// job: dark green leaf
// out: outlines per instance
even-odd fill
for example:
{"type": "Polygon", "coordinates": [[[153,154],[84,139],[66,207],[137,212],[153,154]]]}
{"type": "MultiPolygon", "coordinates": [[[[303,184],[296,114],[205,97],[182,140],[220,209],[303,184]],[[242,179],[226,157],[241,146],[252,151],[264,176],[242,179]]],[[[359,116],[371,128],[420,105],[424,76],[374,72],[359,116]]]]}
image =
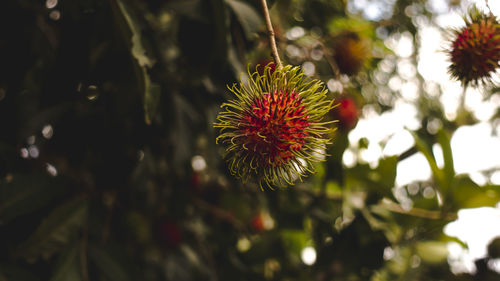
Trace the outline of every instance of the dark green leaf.
{"type": "Polygon", "coordinates": [[[5,223],[14,218],[34,211],[50,203],[55,198],[62,193],[64,186],[59,179],[57,179],[46,174],[15,174],[9,181],[4,180],[0,182],[0,219],[5,223]]]}
{"type": "Polygon", "coordinates": [[[396,156],[392,156],[394,157],[389,157],[381,159],[378,166],[376,170],[381,176],[380,183],[386,188],[390,189],[394,187],[394,183],[396,178],[397,165],[398,161],[396,156]]]}
{"type": "Polygon", "coordinates": [[[1,263],[0,266],[0,281],[39,281],[40,279],[31,273],[29,269],[27,268],[20,267],[17,265],[13,264],[1,263]]]}
{"type": "Polygon", "coordinates": [[[143,43],[142,28],[125,2],[121,0],[114,0],[112,6],[119,18],[118,22],[123,34],[130,45],[131,51],[131,55],[135,58],[134,63],[139,83],[139,87],[143,94],[143,100],[145,115],[145,122],[150,125],[156,113],[161,91],[160,85],[151,81],[148,71],[155,64],[154,59],[151,58],[151,53],[143,43]]]}
{"type": "Polygon", "coordinates": [[[89,257],[92,261],[99,269],[108,280],[113,281],[127,281],[131,280],[127,271],[123,266],[123,265],[119,263],[117,259],[112,255],[106,251],[109,248],[104,249],[94,246],[89,246],[89,257]]]}
{"type": "Polygon", "coordinates": [[[169,1],[166,5],[166,6],[174,11],[178,14],[189,18],[195,20],[201,21],[205,21],[202,5],[200,0],[178,0],[174,1],[169,1]]]}
{"type": "Polygon", "coordinates": [[[80,270],[79,250],[78,245],[74,245],[65,252],[60,256],[54,272],[50,280],[51,281],[81,281],[82,279],[81,268],[80,270]]]}
{"type": "Polygon", "coordinates": [[[448,183],[446,183],[444,178],[444,174],[442,170],[438,168],[435,158],[429,145],[421,138],[415,133],[412,133],[413,136],[415,140],[415,144],[417,148],[424,156],[429,164],[430,167],[434,177],[440,187],[444,186],[448,183]]]}
{"type": "Polygon", "coordinates": [[[42,222],[28,240],[21,244],[15,254],[30,260],[35,260],[41,256],[47,258],[64,248],[72,239],[75,239],[77,232],[85,222],[87,215],[87,201],[79,198],[67,202],[53,210],[42,222]]]}
{"type": "Polygon", "coordinates": [[[303,231],[299,230],[282,230],[281,235],[282,239],[285,246],[290,252],[296,255],[299,255],[303,249],[307,246],[308,238],[307,234],[303,231]]]}
{"type": "Polygon", "coordinates": [[[448,252],[447,243],[439,241],[420,241],[422,242],[417,242],[416,247],[416,251],[420,258],[425,262],[435,264],[445,262],[448,256],[448,252]]]}
{"type": "Polygon", "coordinates": [[[454,210],[458,210],[464,208],[473,208],[490,206],[491,207],[495,206],[500,200],[500,186],[488,185],[481,187],[474,182],[467,176],[461,175],[454,179],[450,187],[450,192],[452,197],[454,210]]]}
{"type": "Polygon", "coordinates": [[[225,0],[225,1],[235,14],[244,30],[247,38],[249,38],[251,34],[258,32],[262,25],[262,19],[259,14],[255,11],[253,7],[241,1],[235,0],[225,0]]]}
{"type": "Polygon", "coordinates": [[[447,133],[443,130],[440,130],[437,135],[438,137],[438,142],[440,145],[442,149],[443,156],[444,162],[444,167],[443,169],[444,173],[445,178],[446,176],[446,181],[450,181],[454,178],[455,174],[452,152],[450,142],[450,138],[447,133]]]}

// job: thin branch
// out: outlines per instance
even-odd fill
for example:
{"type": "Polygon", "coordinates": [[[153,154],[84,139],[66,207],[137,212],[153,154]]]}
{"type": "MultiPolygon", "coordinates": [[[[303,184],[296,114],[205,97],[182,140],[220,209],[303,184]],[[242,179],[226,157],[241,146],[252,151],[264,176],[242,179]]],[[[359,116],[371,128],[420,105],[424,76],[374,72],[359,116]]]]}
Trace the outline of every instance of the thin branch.
{"type": "Polygon", "coordinates": [[[485,0],[486,7],[487,7],[490,12],[490,14],[492,14],[492,10],[489,4],[489,0],[485,0]]]}
{"type": "Polygon", "coordinates": [[[268,8],[266,0],[261,0],[261,2],[263,10],[267,28],[268,38],[270,45],[273,58],[277,67],[278,68],[282,67],[282,64],[278,53],[276,44],[275,35],[272,25],[268,8]]]}
{"type": "Polygon", "coordinates": [[[212,215],[220,220],[225,221],[231,224],[237,229],[241,231],[243,231],[245,228],[244,224],[235,218],[234,215],[224,210],[206,202],[206,201],[199,199],[194,199],[194,202],[199,208],[204,210],[212,214],[212,215]]]}
{"type": "Polygon", "coordinates": [[[390,211],[397,213],[423,218],[430,219],[443,219],[452,221],[457,219],[458,217],[456,213],[446,213],[439,211],[435,211],[422,209],[418,208],[414,208],[407,210],[400,205],[390,201],[384,200],[382,203],[383,207],[390,211]]]}
{"type": "Polygon", "coordinates": [[[327,62],[329,64],[332,71],[335,79],[339,80],[340,75],[340,71],[336,62],[332,59],[333,57],[332,51],[327,48],[323,42],[319,42],[327,62]]]}
{"type": "Polygon", "coordinates": [[[417,147],[415,146],[412,147],[408,149],[398,156],[397,161],[400,162],[419,152],[417,147]]]}

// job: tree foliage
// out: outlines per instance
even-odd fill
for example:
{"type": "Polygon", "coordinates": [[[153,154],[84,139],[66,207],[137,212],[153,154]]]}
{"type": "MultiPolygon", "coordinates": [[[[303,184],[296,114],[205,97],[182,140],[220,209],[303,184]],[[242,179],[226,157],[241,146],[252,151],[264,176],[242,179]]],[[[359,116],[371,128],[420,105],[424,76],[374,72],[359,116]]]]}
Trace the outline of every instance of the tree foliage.
{"type": "MultiPolygon", "coordinates": [[[[224,148],[214,142],[219,131],[213,127],[221,104],[233,97],[227,88],[250,70],[272,61],[261,9],[257,0],[107,0],[56,1],[5,0],[0,9],[0,246],[0,281],[73,280],[77,281],[100,280],[375,280],[498,280],[499,276],[488,267],[489,256],[476,262],[477,273],[454,275],[447,262],[447,242],[462,242],[443,233],[444,226],[457,218],[459,209],[492,206],[500,202],[500,187],[492,184],[479,185],[466,174],[456,174],[450,140],[457,128],[479,122],[465,107],[460,107],[455,118],[446,117],[439,98],[443,91],[416,72],[405,79],[395,66],[401,59],[386,45],[388,38],[410,37],[414,50],[418,50],[419,22],[435,26],[436,13],[427,1],[365,1],[379,3],[379,17],[369,19],[348,0],[268,0],[282,59],[288,64],[301,66],[306,72],[328,84],[330,98],[350,100],[348,112],[330,114],[340,122],[326,151],[330,156],[314,166],[316,173],[293,187],[261,192],[258,183],[242,183],[231,175],[222,155],[224,148]],[[403,94],[387,86],[390,76],[413,81],[417,86],[418,129],[411,131],[415,145],[399,155],[383,157],[372,164],[361,159],[348,167],[342,162],[345,150],[360,154],[371,144],[364,138],[354,148],[347,137],[365,107],[379,114],[392,111],[403,94]],[[432,171],[432,179],[395,188],[398,163],[418,152],[424,155],[432,171]],[[316,254],[315,264],[307,265],[300,256],[311,246],[316,254]],[[441,146],[442,155],[435,155],[434,145],[441,146]],[[431,190],[435,196],[424,196],[424,190],[431,190]]],[[[488,247],[492,259],[498,257],[497,240],[488,247]]],[[[416,68],[418,51],[403,60],[416,68]]],[[[486,100],[498,93],[496,88],[485,86],[486,100]]],[[[459,1],[448,1],[448,9],[455,9],[459,1]]],[[[489,122],[498,122],[498,113],[489,122]]]]}

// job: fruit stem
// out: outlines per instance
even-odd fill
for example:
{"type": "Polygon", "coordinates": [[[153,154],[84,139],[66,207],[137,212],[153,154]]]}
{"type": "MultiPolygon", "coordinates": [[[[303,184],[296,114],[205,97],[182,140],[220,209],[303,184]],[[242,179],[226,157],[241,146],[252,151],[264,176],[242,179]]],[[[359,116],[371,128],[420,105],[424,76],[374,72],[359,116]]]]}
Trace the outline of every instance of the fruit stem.
{"type": "Polygon", "coordinates": [[[492,12],[491,8],[489,4],[489,0],[485,0],[486,7],[487,7],[490,12],[491,15],[492,12]]]}
{"type": "Polygon", "coordinates": [[[262,8],[263,8],[264,16],[266,23],[268,38],[270,45],[273,58],[277,68],[281,68],[282,64],[278,53],[276,44],[275,35],[271,21],[269,11],[266,0],[261,0],[262,8]]]}

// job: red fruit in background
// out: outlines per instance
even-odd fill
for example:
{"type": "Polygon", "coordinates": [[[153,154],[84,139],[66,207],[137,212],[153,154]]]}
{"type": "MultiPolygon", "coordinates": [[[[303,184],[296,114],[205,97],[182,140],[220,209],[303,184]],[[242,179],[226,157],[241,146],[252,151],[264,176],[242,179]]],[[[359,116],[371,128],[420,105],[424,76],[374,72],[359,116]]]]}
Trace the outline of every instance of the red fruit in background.
{"type": "Polygon", "coordinates": [[[169,248],[173,248],[179,245],[182,240],[182,236],[181,231],[177,223],[171,220],[164,220],[158,225],[157,234],[160,241],[165,247],[169,248]]]}
{"type": "Polygon", "coordinates": [[[197,172],[193,172],[191,176],[191,185],[194,190],[199,190],[201,183],[201,175],[197,172]]]}
{"type": "Polygon", "coordinates": [[[256,231],[259,232],[264,230],[264,222],[262,217],[259,213],[258,215],[254,216],[251,221],[252,228],[256,231]]]}
{"type": "Polygon", "coordinates": [[[259,232],[272,229],[274,226],[274,221],[273,219],[267,211],[260,211],[253,217],[250,223],[254,231],[259,232]]]}
{"type": "Polygon", "coordinates": [[[449,70],[451,76],[460,81],[465,85],[470,83],[474,85],[483,82],[489,81],[491,77],[500,66],[500,24],[494,15],[488,14],[484,14],[476,9],[472,9],[469,13],[469,19],[466,19],[466,26],[459,30],[455,31],[454,38],[449,52],[451,63],[449,70]]]}
{"type": "Polygon", "coordinates": [[[350,130],[354,128],[357,123],[358,119],[358,110],[356,105],[354,101],[350,98],[343,98],[339,101],[339,105],[333,110],[334,114],[334,118],[339,120],[339,128],[346,130],[350,130]]]}

